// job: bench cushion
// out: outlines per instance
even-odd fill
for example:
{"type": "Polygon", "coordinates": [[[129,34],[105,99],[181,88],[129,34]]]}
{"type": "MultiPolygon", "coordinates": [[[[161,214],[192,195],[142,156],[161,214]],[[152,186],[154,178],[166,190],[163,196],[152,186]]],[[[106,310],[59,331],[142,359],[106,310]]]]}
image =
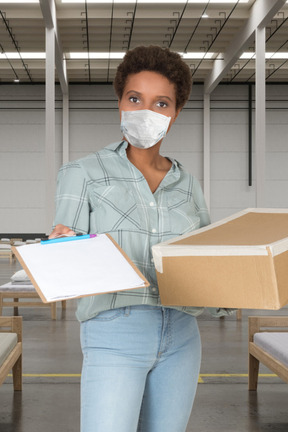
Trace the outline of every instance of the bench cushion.
{"type": "Polygon", "coordinates": [[[2,364],[16,345],[17,343],[17,334],[15,333],[0,333],[0,367],[2,364]]]}
{"type": "Polygon", "coordinates": [[[10,251],[11,249],[11,245],[9,244],[0,244],[0,251],[10,251]]]}
{"type": "Polygon", "coordinates": [[[31,283],[29,278],[25,270],[24,271],[23,269],[18,271],[11,276],[11,281],[14,282],[27,282],[27,281],[31,283]]]}
{"type": "Polygon", "coordinates": [[[288,332],[262,332],[254,334],[254,343],[265,351],[284,364],[288,367],[288,332]]]}
{"type": "Polygon", "coordinates": [[[13,291],[16,292],[37,292],[32,284],[33,283],[15,283],[9,282],[0,286],[0,292],[9,292],[13,293],[13,291]]]}

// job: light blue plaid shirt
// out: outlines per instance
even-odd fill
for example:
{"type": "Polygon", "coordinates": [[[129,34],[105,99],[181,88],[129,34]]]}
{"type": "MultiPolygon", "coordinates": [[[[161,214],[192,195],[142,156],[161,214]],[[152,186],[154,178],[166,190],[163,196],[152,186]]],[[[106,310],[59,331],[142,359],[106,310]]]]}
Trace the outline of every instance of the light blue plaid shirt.
{"type": "MultiPolygon", "coordinates": [[[[66,164],[59,171],[57,184],[55,225],[61,223],[78,233],[109,233],[137,266],[150,283],[149,287],[87,297],[79,299],[76,315],[80,321],[90,319],[102,311],[116,308],[142,304],[156,306],[161,305],[151,250],[152,246],[158,243],[202,227],[210,223],[210,219],[199,183],[193,176],[186,172],[178,161],[172,160],[172,167],[153,194],[143,175],[126,157],[127,141],[121,141],[110,145],[99,151],[77,161],[66,164]]],[[[198,316],[204,308],[190,307],[174,308],[198,316]]],[[[216,310],[214,315],[221,312],[216,310]]]]}

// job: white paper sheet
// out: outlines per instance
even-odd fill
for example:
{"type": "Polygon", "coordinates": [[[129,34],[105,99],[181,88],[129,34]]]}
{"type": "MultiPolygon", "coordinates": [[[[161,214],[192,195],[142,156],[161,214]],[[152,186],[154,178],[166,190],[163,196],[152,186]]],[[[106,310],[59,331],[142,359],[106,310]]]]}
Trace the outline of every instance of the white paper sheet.
{"type": "Polygon", "coordinates": [[[106,235],[102,234],[94,238],[76,240],[72,242],[48,243],[44,245],[39,243],[21,246],[17,247],[16,249],[26,267],[26,270],[36,288],[40,289],[43,295],[41,299],[48,302],[89,295],[118,291],[136,288],[145,286],[145,282],[137,272],[126,259],[121,252],[106,235]]]}

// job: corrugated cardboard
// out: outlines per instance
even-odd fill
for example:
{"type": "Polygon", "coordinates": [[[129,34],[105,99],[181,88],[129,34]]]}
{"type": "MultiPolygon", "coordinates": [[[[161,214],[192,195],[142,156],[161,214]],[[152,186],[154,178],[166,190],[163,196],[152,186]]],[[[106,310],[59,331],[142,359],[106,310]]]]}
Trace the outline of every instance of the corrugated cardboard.
{"type": "Polygon", "coordinates": [[[190,233],[156,245],[152,249],[156,270],[162,304],[165,305],[261,309],[279,309],[288,303],[288,209],[247,209],[228,218],[190,233]]]}

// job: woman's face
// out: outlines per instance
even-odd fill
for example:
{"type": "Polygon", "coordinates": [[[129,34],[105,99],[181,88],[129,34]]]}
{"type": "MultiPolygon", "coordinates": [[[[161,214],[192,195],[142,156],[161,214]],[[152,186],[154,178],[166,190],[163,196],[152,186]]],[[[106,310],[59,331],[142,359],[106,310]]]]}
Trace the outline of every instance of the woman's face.
{"type": "Polygon", "coordinates": [[[161,114],[171,118],[168,130],[169,130],[179,114],[180,109],[176,110],[176,96],[174,84],[172,83],[165,77],[162,74],[150,71],[142,71],[138,73],[129,75],[125,86],[121,100],[118,103],[121,118],[121,111],[130,111],[147,109],[161,114]]]}

